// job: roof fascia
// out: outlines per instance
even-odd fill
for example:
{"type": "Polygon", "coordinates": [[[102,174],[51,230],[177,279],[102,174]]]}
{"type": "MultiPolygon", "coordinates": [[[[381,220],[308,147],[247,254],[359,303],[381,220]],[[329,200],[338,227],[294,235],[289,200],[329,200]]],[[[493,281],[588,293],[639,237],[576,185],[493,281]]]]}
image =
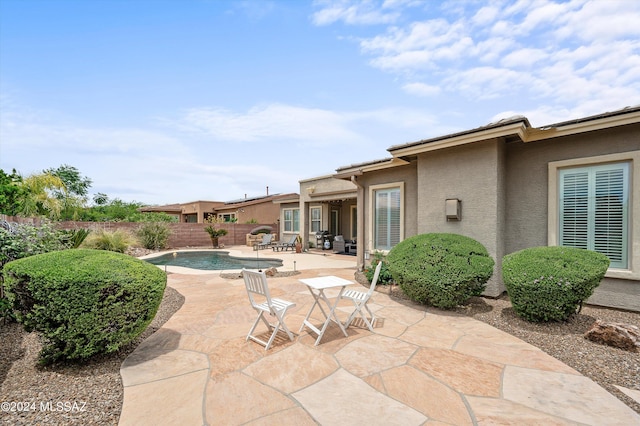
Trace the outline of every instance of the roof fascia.
{"type": "Polygon", "coordinates": [[[519,121],[507,125],[485,129],[475,132],[452,137],[431,142],[404,147],[390,148],[388,150],[394,157],[416,155],[425,152],[433,151],[467,144],[486,140],[515,135],[524,140],[528,129],[524,121],[519,121]]]}
{"type": "Polygon", "coordinates": [[[405,165],[410,162],[398,157],[393,157],[383,162],[379,162],[368,165],[362,165],[347,169],[341,169],[340,172],[333,175],[334,178],[346,180],[350,180],[352,176],[360,176],[364,173],[369,172],[382,170],[395,167],[405,165]]]}
{"type": "Polygon", "coordinates": [[[537,128],[529,129],[526,136],[523,140],[525,142],[532,142],[547,139],[583,133],[617,127],[630,124],[636,124],[640,123],[640,110],[624,114],[614,115],[593,120],[583,121],[567,124],[567,125],[537,128]]]}

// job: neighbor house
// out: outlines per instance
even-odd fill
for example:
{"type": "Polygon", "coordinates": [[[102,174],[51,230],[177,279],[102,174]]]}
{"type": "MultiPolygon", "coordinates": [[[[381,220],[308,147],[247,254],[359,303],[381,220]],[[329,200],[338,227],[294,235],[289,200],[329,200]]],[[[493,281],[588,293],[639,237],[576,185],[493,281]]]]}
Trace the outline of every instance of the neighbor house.
{"type": "Polygon", "coordinates": [[[215,217],[229,222],[266,224],[277,225],[280,217],[280,200],[298,198],[298,194],[268,194],[263,196],[249,197],[224,202],[214,201],[197,201],[159,206],[150,206],[138,209],[142,212],[163,212],[176,217],[179,222],[196,223],[203,223],[210,217],[215,217]]]}
{"type": "Polygon", "coordinates": [[[155,206],[148,206],[138,209],[142,212],[160,212],[168,214],[177,218],[178,222],[189,223],[202,223],[215,211],[217,207],[224,205],[224,202],[214,201],[192,201],[192,202],[155,206]]]}
{"type": "Polygon", "coordinates": [[[481,242],[496,261],[496,268],[484,294],[498,297],[505,289],[501,277],[501,260],[504,255],[529,247],[563,245],[596,250],[609,256],[611,264],[605,278],[589,301],[595,304],[640,311],[640,106],[603,114],[534,128],[525,117],[517,116],[478,128],[448,135],[389,147],[390,158],[342,167],[333,176],[300,182],[299,218],[304,236],[310,241],[315,229],[325,229],[346,234],[358,240],[358,264],[361,268],[369,256],[376,251],[386,252],[407,237],[422,233],[445,232],[466,235],[481,242]]]}

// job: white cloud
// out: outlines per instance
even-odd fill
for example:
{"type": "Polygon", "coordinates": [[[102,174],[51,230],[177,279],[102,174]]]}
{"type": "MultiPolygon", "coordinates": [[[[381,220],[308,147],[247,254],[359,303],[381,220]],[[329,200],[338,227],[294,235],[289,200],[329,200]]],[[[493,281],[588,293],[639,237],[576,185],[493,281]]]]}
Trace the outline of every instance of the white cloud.
{"type": "Polygon", "coordinates": [[[281,144],[297,141],[314,144],[319,143],[329,145],[350,141],[361,142],[360,136],[349,129],[348,117],[336,111],[299,107],[281,104],[270,104],[252,108],[243,114],[220,108],[204,108],[192,109],[187,112],[179,123],[179,128],[192,131],[203,132],[220,141],[254,143],[269,140],[280,141],[281,144]]]}
{"type": "Polygon", "coordinates": [[[481,26],[486,25],[494,21],[499,14],[500,8],[493,6],[487,6],[481,8],[471,19],[474,24],[481,26]]]}
{"type": "Polygon", "coordinates": [[[419,96],[424,97],[431,97],[438,94],[442,91],[439,86],[430,85],[423,83],[407,83],[402,88],[405,92],[419,96]]]}
{"type": "Polygon", "coordinates": [[[392,8],[400,6],[411,5],[411,2],[401,1],[388,1],[381,5],[376,2],[367,0],[355,1],[351,1],[317,0],[314,5],[322,8],[312,15],[312,22],[317,26],[329,25],[342,20],[345,24],[356,25],[389,24],[395,22],[399,17],[399,13],[392,8]]]}
{"type": "Polygon", "coordinates": [[[504,56],[501,61],[501,65],[508,68],[531,68],[535,64],[543,60],[548,57],[547,53],[542,49],[530,48],[524,48],[522,49],[516,50],[504,56]]]}
{"type": "Polygon", "coordinates": [[[549,104],[571,104],[570,111],[579,103],[608,105],[615,102],[626,104],[625,97],[616,99],[619,93],[627,93],[626,99],[640,100],[639,74],[640,48],[640,2],[626,1],[573,0],[566,2],[547,0],[523,1],[494,1],[484,4],[449,2],[441,6],[446,13],[435,19],[424,19],[425,15],[416,15],[413,21],[401,26],[396,24],[379,33],[360,41],[360,46],[372,66],[398,76],[403,91],[416,96],[432,95],[437,87],[446,88],[447,92],[478,100],[505,98],[505,102],[513,102],[515,98],[530,99],[549,104]]]}

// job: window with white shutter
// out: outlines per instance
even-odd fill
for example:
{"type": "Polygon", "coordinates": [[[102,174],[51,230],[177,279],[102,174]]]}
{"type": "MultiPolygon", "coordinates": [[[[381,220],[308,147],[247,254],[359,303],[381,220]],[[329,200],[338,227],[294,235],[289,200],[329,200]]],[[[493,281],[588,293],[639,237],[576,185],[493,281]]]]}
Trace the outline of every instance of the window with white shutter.
{"type": "Polygon", "coordinates": [[[374,248],[377,250],[389,250],[394,246],[400,242],[401,236],[401,192],[400,188],[390,188],[388,189],[381,189],[374,192],[375,196],[374,225],[374,248]]]}
{"type": "Polygon", "coordinates": [[[629,197],[629,163],[615,163],[559,170],[559,245],[577,247],[596,251],[607,255],[611,261],[610,268],[628,268],[629,197]]]}

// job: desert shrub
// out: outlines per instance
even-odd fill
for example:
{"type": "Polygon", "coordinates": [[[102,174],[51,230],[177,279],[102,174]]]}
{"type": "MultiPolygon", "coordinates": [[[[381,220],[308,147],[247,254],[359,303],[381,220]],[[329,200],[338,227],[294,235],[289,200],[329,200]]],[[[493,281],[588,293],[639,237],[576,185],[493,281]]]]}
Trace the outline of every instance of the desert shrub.
{"type": "Polygon", "coordinates": [[[91,249],[112,251],[114,252],[123,253],[131,246],[137,244],[136,239],[126,231],[120,230],[112,231],[99,230],[91,233],[84,241],[80,247],[91,249]]]}
{"type": "Polygon", "coordinates": [[[609,266],[610,261],[605,255],[592,251],[569,247],[553,246],[555,247],[537,247],[526,249],[507,255],[503,258],[502,277],[515,312],[522,318],[532,322],[547,321],[564,321],[581,308],[583,301],[589,298],[604,276],[609,266]]]}
{"type": "Polygon", "coordinates": [[[494,262],[483,245],[471,238],[455,234],[433,233],[414,236],[399,243],[388,254],[389,269],[393,278],[407,296],[415,301],[445,309],[450,309],[466,302],[470,297],[481,295],[493,271],[494,262]]]}
{"type": "Polygon", "coordinates": [[[105,251],[81,249],[71,249],[32,256],[8,263],[3,270],[6,293],[18,320],[24,325],[27,331],[37,331],[44,337],[43,348],[40,357],[43,362],[50,362],[62,359],[85,359],[93,355],[113,352],[132,341],[144,330],[154,317],[161,301],[166,284],[166,274],[153,265],[127,255],[105,251]]]}
{"type": "MultiPolygon", "coordinates": [[[[69,248],[70,244],[67,234],[63,231],[55,229],[50,222],[45,222],[40,225],[23,224],[11,223],[4,221],[0,225],[0,271],[3,265],[11,261],[38,254],[69,248]]],[[[0,319],[5,322],[14,318],[10,303],[6,298],[2,283],[2,277],[0,274],[0,319]]]]}
{"type": "Polygon", "coordinates": [[[81,228],[80,229],[66,230],[62,230],[63,236],[63,240],[69,247],[67,248],[76,248],[80,247],[91,231],[89,229],[81,228]]]}
{"type": "Polygon", "coordinates": [[[383,262],[378,279],[378,284],[386,285],[391,283],[393,279],[384,253],[377,251],[373,253],[370,267],[365,268],[365,276],[371,284],[374,274],[375,274],[375,270],[379,262],[383,262]]]}
{"type": "Polygon", "coordinates": [[[171,231],[166,222],[148,222],[145,223],[137,229],[136,234],[140,242],[144,248],[154,250],[166,248],[171,231]]]}
{"type": "Polygon", "coordinates": [[[69,244],[67,240],[67,234],[63,231],[58,230],[53,227],[51,223],[46,222],[38,226],[27,224],[12,224],[6,227],[0,227],[0,269],[4,263],[14,260],[42,253],[69,248],[69,244]]]}

